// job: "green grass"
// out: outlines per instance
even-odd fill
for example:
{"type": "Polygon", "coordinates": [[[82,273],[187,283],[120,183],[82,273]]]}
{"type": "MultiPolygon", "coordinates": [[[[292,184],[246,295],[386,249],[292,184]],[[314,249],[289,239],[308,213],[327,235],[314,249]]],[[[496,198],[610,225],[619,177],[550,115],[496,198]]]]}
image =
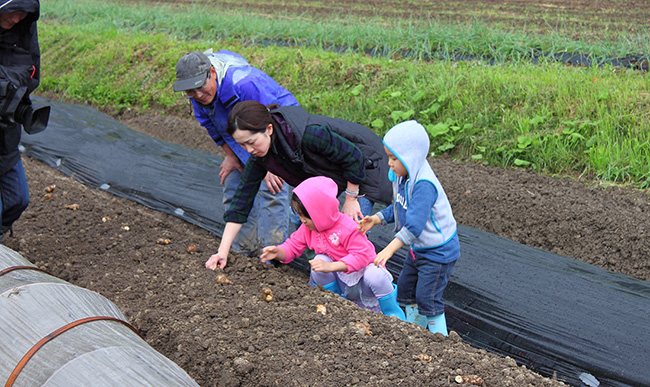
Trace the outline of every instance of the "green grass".
{"type": "MultiPolygon", "coordinates": [[[[650,106],[650,83],[644,73],[605,66],[581,68],[550,62],[534,65],[525,57],[532,45],[521,36],[490,30],[481,25],[457,26],[435,30],[435,43],[408,35],[414,31],[413,21],[398,22],[378,30],[377,25],[369,22],[324,22],[307,28],[308,24],[292,23],[281,28],[235,12],[217,10],[211,13],[197,5],[191,6],[195,19],[169,5],[143,7],[119,6],[87,0],[77,1],[60,0],[43,4],[43,16],[39,31],[43,56],[43,77],[40,90],[56,92],[73,101],[87,102],[110,109],[157,109],[164,112],[179,111],[184,98],[171,90],[176,60],[187,51],[226,48],[240,53],[272,76],[293,93],[309,112],[348,119],[369,126],[381,135],[395,123],[408,119],[417,119],[430,132],[432,156],[444,155],[502,167],[520,167],[553,174],[581,174],[608,181],[650,189],[650,129],[648,113],[650,106]],[[326,51],[320,48],[324,41],[344,47],[360,46],[358,42],[393,53],[407,48],[423,53],[435,46],[437,52],[463,52],[481,55],[490,50],[500,59],[499,64],[489,65],[479,60],[459,62],[442,60],[428,61],[373,57],[352,51],[342,54],[326,51]],[[288,37],[307,45],[292,48],[250,44],[268,39],[284,39],[288,37]],[[246,35],[250,39],[248,44],[241,43],[246,35]]],[[[558,48],[569,40],[543,36],[558,48]]],[[[603,42],[602,47],[616,46],[611,42],[603,42]]]]}
{"type": "MultiPolygon", "coordinates": [[[[444,24],[443,20],[429,17],[387,20],[379,16],[361,18],[352,16],[324,17],[319,15],[318,21],[304,15],[293,15],[278,11],[271,15],[248,10],[229,10],[213,2],[184,5],[150,3],[144,7],[141,3],[101,2],[96,0],[61,0],[42,4],[44,19],[55,19],[70,26],[88,26],[93,29],[102,30],[113,28],[140,31],[159,31],[181,40],[206,39],[259,42],[269,40],[294,42],[302,46],[325,47],[337,47],[342,50],[381,50],[387,57],[408,49],[415,58],[446,57],[454,55],[470,55],[491,57],[498,61],[525,59],[534,54],[551,55],[563,53],[592,56],[596,62],[632,54],[639,55],[650,53],[649,36],[647,31],[621,33],[611,40],[587,39],[583,34],[580,39],[569,38],[563,28],[547,28],[544,34],[533,33],[525,28],[499,29],[475,19],[461,25],[454,23],[444,24]]],[[[278,10],[286,9],[279,5],[278,10]]]]}

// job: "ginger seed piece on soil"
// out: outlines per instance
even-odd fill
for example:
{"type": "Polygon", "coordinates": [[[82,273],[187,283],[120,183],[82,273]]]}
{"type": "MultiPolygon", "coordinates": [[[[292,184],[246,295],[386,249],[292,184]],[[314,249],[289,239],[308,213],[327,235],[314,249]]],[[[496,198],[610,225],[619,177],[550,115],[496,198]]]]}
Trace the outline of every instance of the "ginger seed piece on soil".
{"type": "Polygon", "coordinates": [[[325,306],[326,305],[318,304],[316,308],[317,313],[319,313],[323,315],[325,315],[327,314],[327,310],[325,306]]]}
{"type": "Polygon", "coordinates": [[[53,197],[53,193],[49,192],[51,193],[47,193],[43,196],[43,200],[48,200],[52,198],[53,197]]]}
{"type": "Polygon", "coordinates": [[[371,330],[370,325],[366,322],[356,322],[354,326],[362,333],[365,335],[372,336],[373,334],[371,330]]]}
{"type": "Polygon", "coordinates": [[[264,300],[264,301],[269,302],[273,301],[273,293],[271,289],[266,287],[262,288],[262,296],[264,300]]]}
{"type": "Polygon", "coordinates": [[[227,278],[226,275],[222,274],[220,274],[216,276],[216,282],[219,284],[232,284],[232,281],[227,278]]]}
{"type": "Polygon", "coordinates": [[[478,386],[483,385],[483,381],[482,378],[477,375],[470,375],[468,376],[469,380],[469,383],[473,385],[477,385],[478,386]]]}
{"type": "Polygon", "coordinates": [[[198,249],[196,245],[189,245],[186,250],[188,254],[193,254],[198,252],[198,249]]]}
{"type": "Polygon", "coordinates": [[[164,238],[158,238],[156,243],[162,245],[167,245],[171,243],[172,242],[168,239],[164,238]]]}
{"type": "Polygon", "coordinates": [[[67,209],[74,210],[78,210],[80,208],[78,204],[75,203],[75,204],[66,205],[65,208],[67,209]]]}
{"type": "Polygon", "coordinates": [[[54,185],[50,185],[45,188],[44,187],[44,191],[47,193],[50,193],[54,191],[56,189],[56,185],[52,184],[54,185]]]}
{"type": "Polygon", "coordinates": [[[483,382],[482,378],[477,375],[458,375],[455,377],[455,381],[460,384],[464,384],[468,383],[479,386],[483,384],[483,382]]]}
{"type": "Polygon", "coordinates": [[[424,361],[425,361],[428,363],[430,363],[432,360],[431,356],[422,353],[416,356],[417,360],[424,361]]]}

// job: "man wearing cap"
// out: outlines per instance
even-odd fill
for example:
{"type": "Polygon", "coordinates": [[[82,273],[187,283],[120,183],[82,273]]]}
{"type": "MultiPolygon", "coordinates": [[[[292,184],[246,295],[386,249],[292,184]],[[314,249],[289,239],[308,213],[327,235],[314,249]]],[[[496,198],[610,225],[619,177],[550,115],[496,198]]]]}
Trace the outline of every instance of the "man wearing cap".
{"type": "MultiPolygon", "coordinates": [[[[197,51],[186,54],[176,62],[176,81],[173,87],[174,91],[184,91],[191,101],[197,120],[207,131],[210,136],[225,152],[225,157],[220,167],[219,175],[224,186],[223,197],[223,204],[227,208],[239,183],[243,167],[250,156],[226,131],[228,114],[236,103],[247,100],[254,100],[266,105],[276,103],[282,106],[299,105],[294,96],[264,72],[248,64],[245,58],[233,52],[226,50],[215,51],[209,50],[203,53],[197,51]]],[[[270,172],[262,183],[249,219],[244,225],[233,245],[233,250],[251,255],[257,254],[263,246],[280,244],[287,238],[289,223],[289,187],[282,179],[270,172]]]]}

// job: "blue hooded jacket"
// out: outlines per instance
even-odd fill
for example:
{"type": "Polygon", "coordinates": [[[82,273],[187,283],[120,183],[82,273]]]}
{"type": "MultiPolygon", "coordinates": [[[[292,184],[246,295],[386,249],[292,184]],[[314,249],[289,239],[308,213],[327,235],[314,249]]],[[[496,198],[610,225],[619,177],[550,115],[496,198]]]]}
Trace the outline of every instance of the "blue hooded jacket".
{"type": "MultiPolygon", "coordinates": [[[[427,217],[423,231],[411,241],[402,240],[416,250],[423,250],[440,248],[452,240],[456,240],[457,226],[449,201],[443,188],[427,160],[429,149],[430,140],[423,126],[415,121],[411,120],[399,124],[390,129],[385,136],[383,141],[384,145],[394,156],[398,158],[407,170],[408,176],[397,177],[393,175],[393,215],[385,218],[394,218],[396,226],[395,230],[399,232],[406,224],[414,222],[414,219],[405,219],[405,209],[419,205],[420,203],[410,201],[419,185],[424,181],[431,183],[437,192],[437,197],[429,209],[422,208],[421,211],[410,211],[411,216],[415,214],[427,217]]],[[[451,261],[458,258],[457,248],[449,250],[454,252],[453,257],[447,257],[446,261],[451,261]]]]}

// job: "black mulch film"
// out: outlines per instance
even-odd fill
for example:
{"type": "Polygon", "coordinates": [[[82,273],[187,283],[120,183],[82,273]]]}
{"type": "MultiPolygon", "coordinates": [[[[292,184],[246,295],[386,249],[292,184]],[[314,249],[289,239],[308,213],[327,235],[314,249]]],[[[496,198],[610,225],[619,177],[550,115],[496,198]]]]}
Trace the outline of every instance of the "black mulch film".
{"type": "MultiPolygon", "coordinates": [[[[646,385],[650,379],[650,337],[646,325],[650,316],[650,284],[567,257],[519,244],[477,229],[459,225],[461,257],[457,263],[444,296],[448,326],[471,345],[514,358],[517,362],[546,376],[557,375],[558,379],[577,386],[586,385],[580,380],[591,375],[605,386],[646,385]]],[[[48,129],[36,135],[23,134],[22,143],[24,154],[33,157],[89,186],[101,189],[193,223],[220,236],[224,225],[220,186],[217,169],[222,159],[210,153],[158,140],[135,131],[90,107],[34,98],[36,105],[50,104],[52,108],[48,129]]],[[[379,250],[393,238],[393,228],[388,226],[373,229],[370,238],[379,250]]],[[[387,269],[397,278],[407,251],[403,248],[395,258],[388,261],[387,269]]],[[[295,267],[307,274],[310,266],[303,257],[295,261],[295,267]]]]}

